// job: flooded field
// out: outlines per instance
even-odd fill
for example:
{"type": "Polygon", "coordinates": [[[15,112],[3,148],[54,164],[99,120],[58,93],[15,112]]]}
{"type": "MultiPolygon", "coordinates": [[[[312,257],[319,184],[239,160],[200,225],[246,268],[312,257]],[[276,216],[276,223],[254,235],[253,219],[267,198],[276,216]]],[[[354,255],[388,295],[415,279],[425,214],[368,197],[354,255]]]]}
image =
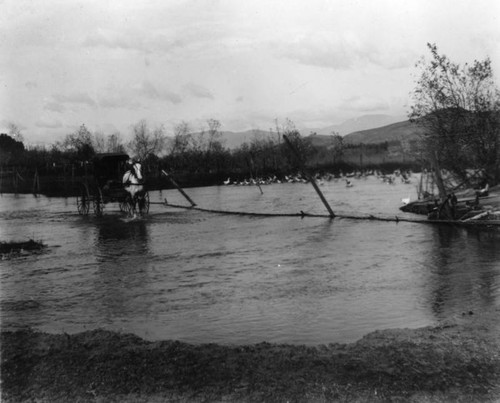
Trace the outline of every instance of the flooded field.
{"type": "MultiPolygon", "coordinates": [[[[150,340],[177,339],[188,342],[255,343],[262,341],[311,344],[355,341],[371,330],[435,325],[450,317],[500,306],[500,234],[495,230],[476,230],[402,222],[363,221],[344,219],[281,217],[268,218],[222,215],[170,208],[160,204],[166,197],[170,203],[188,204],[176,190],[150,193],[152,204],[148,217],[128,222],[114,204],[106,205],[104,217],[78,216],[75,199],[0,195],[0,240],[42,240],[48,247],[44,252],[0,261],[1,325],[3,330],[30,327],[44,331],[69,333],[98,328],[131,332],[150,340]]],[[[201,207],[223,210],[277,213],[327,213],[310,184],[275,184],[262,187],[264,193],[251,186],[228,186],[188,189],[187,193],[201,207]]],[[[327,182],[321,187],[334,212],[405,216],[398,210],[402,198],[415,197],[415,184],[388,185],[373,177],[353,181],[354,187],[347,189],[344,182],[327,182]]]]}

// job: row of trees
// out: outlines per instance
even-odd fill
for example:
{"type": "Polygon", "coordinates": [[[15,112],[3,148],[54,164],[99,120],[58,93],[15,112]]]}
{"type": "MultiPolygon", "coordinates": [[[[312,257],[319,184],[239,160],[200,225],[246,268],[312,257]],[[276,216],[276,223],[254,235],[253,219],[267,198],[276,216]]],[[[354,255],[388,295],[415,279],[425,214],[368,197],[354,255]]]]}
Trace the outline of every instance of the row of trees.
{"type": "Polygon", "coordinates": [[[138,158],[145,159],[163,151],[166,142],[165,129],[161,126],[151,129],[145,120],[141,120],[132,127],[133,136],[131,141],[127,144],[124,143],[120,133],[115,133],[106,137],[100,131],[93,134],[83,125],[75,132],[66,136],[64,140],[56,143],[53,147],[57,150],[65,153],[74,159],[83,160],[89,160],[97,153],[124,153],[128,151],[138,158]]]}
{"type": "Polygon", "coordinates": [[[5,158],[1,165],[17,166],[16,170],[25,172],[27,177],[31,177],[36,170],[39,175],[64,175],[79,176],[85,172],[85,161],[91,161],[95,153],[110,152],[126,152],[133,156],[142,160],[146,175],[153,179],[163,169],[183,177],[188,183],[203,184],[219,183],[228,176],[235,178],[281,176],[287,173],[297,172],[301,163],[305,163],[315,152],[314,148],[307,142],[302,141],[300,134],[291,121],[287,119],[283,125],[276,123],[276,132],[266,136],[256,136],[250,141],[233,150],[226,149],[219,120],[209,119],[206,123],[206,127],[197,132],[193,132],[187,123],[183,122],[176,126],[172,137],[167,137],[163,126],[151,128],[144,119],[132,126],[132,140],[125,144],[118,133],[106,137],[99,133],[91,133],[85,125],[80,126],[75,132],[67,135],[63,140],[52,145],[51,150],[36,148],[26,150],[21,142],[17,142],[8,135],[2,135],[10,147],[0,147],[13,151],[16,144],[16,153],[10,153],[11,158],[5,158]],[[302,161],[298,161],[283,141],[284,134],[292,142],[302,157],[302,161]]]}
{"type": "Polygon", "coordinates": [[[192,133],[186,123],[182,123],[175,128],[174,136],[167,154],[161,161],[173,171],[182,172],[187,172],[191,174],[232,175],[237,177],[246,176],[266,176],[281,175],[287,172],[296,171],[300,163],[292,154],[291,149],[282,141],[285,134],[303,157],[304,163],[315,151],[308,142],[302,141],[300,134],[293,123],[287,119],[283,125],[276,125],[276,132],[266,136],[255,136],[249,143],[245,142],[239,147],[233,150],[225,148],[220,129],[220,122],[213,120],[208,120],[208,130],[203,130],[197,133],[192,133]]]}
{"type": "Polygon", "coordinates": [[[98,153],[127,153],[143,160],[154,159],[164,150],[167,138],[163,126],[150,129],[146,121],[142,120],[132,127],[133,135],[131,142],[125,143],[122,138],[120,133],[116,133],[106,136],[99,132],[91,133],[84,124],[71,134],[66,135],[64,139],[53,144],[49,149],[38,147],[25,147],[23,143],[4,133],[0,135],[0,166],[19,166],[39,169],[44,166],[59,166],[65,164],[81,163],[90,160],[98,153]]]}

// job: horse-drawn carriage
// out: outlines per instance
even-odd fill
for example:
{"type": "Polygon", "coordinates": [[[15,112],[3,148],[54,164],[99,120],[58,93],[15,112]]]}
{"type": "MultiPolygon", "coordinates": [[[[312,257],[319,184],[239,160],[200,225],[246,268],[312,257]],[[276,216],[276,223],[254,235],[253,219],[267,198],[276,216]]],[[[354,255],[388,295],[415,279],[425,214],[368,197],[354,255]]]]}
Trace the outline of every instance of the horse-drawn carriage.
{"type": "Polygon", "coordinates": [[[132,161],[127,154],[121,153],[106,153],[96,155],[86,171],[84,179],[80,185],[79,193],[77,197],[77,208],[79,213],[83,215],[88,214],[92,206],[95,215],[99,216],[103,214],[105,205],[109,203],[118,203],[121,211],[131,215],[148,213],[150,204],[148,192],[144,184],[141,169],[140,163],[132,161]]]}

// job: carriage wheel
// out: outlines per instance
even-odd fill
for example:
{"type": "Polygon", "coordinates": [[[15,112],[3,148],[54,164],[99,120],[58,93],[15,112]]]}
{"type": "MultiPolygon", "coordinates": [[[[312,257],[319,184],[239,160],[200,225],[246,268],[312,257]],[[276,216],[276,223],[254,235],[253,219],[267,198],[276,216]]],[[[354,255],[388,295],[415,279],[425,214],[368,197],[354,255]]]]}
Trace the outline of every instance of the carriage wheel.
{"type": "Polygon", "coordinates": [[[146,191],[143,196],[140,197],[138,201],[138,205],[139,213],[142,214],[148,214],[150,204],[149,193],[146,191]]]}
{"type": "Polygon", "coordinates": [[[104,203],[102,193],[100,188],[97,188],[95,194],[93,208],[94,206],[94,214],[97,216],[102,216],[104,208],[104,203]]]}
{"type": "Polygon", "coordinates": [[[82,185],[80,192],[80,193],[77,197],[77,209],[80,215],[86,215],[89,213],[90,201],[90,197],[87,186],[86,185],[82,185]]]}

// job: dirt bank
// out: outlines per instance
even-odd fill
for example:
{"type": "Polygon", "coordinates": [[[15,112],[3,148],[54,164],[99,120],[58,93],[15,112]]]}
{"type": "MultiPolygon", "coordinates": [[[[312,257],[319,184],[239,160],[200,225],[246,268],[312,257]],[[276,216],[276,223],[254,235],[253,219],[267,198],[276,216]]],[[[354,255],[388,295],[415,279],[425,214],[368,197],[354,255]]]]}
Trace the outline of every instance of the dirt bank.
{"type": "Polygon", "coordinates": [[[87,401],[112,402],[209,401],[284,401],[350,401],[475,402],[496,401],[500,400],[500,337],[498,333],[500,309],[479,315],[466,313],[445,325],[433,328],[384,330],[369,334],[356,343],[313,346],[278,345],[266,343],[244,346],[227,346],[211,344],[194,345],[173,341],[147,342],[137,336],[98,330],[71,335],[62,334],[54,335],[30,331],[1,332],[1,357],[2,401],[43,401],[50,402],[87,401]]]}

